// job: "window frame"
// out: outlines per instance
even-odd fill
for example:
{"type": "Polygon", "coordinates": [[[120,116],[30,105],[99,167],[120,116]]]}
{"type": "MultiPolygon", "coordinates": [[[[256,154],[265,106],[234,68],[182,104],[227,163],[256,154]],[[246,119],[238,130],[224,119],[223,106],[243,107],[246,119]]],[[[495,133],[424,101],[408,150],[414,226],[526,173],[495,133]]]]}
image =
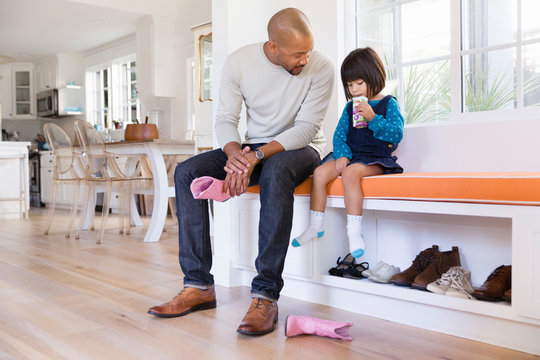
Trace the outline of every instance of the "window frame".
{"type": "MultiPolygon", "coordinates": [[[[521,47],[526,44],[539,43],[540,39],[521,39],[521,34],[519,30],[516,38],[513,42],[476,49],[461,50],[462,38],[461,11],[462,1],[449,0],[450,6],[450,52],[449,56],[450,66],[450,115],[448,121],[435,121],[411,124],[406,124],[406,127],[419,127],[471,123],[500,121],[515,120],[525,120],[538,119],[539,111],[539,106],[521,107],[511,109],[493,110],[473,112],[463,112],[463,107],[462,60],[464,55],[495,49],[515,48],[517,53],[516,61],[518,65],[513,68],[518,72],[517,85],[518,106],[522,106],[523,102],[522,89],[521,85],[523,81],[521,57],[521,47]]],[[[345,2],[344,40],[345,50],[344,56],[353,49],[360,47],[356,25],[360,15],[357,9],[358,0],[350,0],[345,2]]],[[[397,46],[396,61],[400,91],[403,92],[403,63],[401,45],[401,26],[399,17],[395,23],[396,38],[397,46]]],[[[401,5],[417,1],[415,0],[394,0],[396,1],[380,6],[377,10],[396,7],[401,10],[401,5]]],[[[518,29],[521,29],[521,10],[518,4],[518,29]]],[[[422,64],[424,60],[406,62],[407,66],[422,64]]],[[[441,61],[447,57],[440,57],[441,61]]],[[[437,59],[433,57],[428,60],[437,59]]]]}
{"type": "Polygon", "coordinates": [[[86,90],[88,95],[86,99],[87,113],[87,121],[95,125],[100,129],[115,129],[113,121],[121,120],[121,128],[124,129],[127,124],[135,122],[132,116],[132,106],[136,107],[136,119],[140,119],[140,102],[139,97],[133,98],[131,96],[133,89],[137,84],[138,77],[135,74],[135,80],[131,80],[131,65],[134,61],[136,70],[136,55],[132,54],[112,61],[92,66],[86,69],[86,90]],[[107,69],[108,83],[107,89],[103,84],[103,72],[107,69]],[[104,91],[108,89],[108,107],[104,107],[104,91]],[[97,84],[96,74],[100,73],[99,84],[97,84]],[[106,117],[108,117],[107,123],[108,127],[105,126],[106,117]],[[128,116],[124,120],[124,114],[128,116]],[[127,65],[124,72],[124,65],[127,65]]]}

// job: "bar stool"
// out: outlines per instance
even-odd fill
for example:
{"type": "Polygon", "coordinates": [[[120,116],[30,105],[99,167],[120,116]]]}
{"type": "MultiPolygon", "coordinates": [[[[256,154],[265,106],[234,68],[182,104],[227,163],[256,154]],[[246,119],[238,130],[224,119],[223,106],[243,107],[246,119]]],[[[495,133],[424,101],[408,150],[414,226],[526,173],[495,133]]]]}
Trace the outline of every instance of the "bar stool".
{"type": "Polygon", "coordinates": [[[25,181],[28,179],[28,166],[25,161],[26,159],[26,154],[22,152],[9,154],[10,153],[0,153],[0,161],[8,161],[19,160],[19,196],[11,198],[0,198],[0,201],[19,201],[19,216],[25,219],[28,219],[28,201],[25,181]]]}

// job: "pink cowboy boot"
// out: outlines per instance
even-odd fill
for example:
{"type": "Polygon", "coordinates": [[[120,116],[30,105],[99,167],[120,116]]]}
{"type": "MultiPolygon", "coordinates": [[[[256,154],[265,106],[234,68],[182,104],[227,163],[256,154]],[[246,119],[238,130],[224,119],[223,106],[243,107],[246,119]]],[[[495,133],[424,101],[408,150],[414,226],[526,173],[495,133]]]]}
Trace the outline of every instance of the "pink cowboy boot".
{"type": "Polygon", "coordinates": [[[288,337],[304,334],[308,334],[336,338],[345,341],[351,341],[352,337],[350,336],[349,329],[353,324],[349,322],[338,322],[305,316],[298,316],[290,315],[286,317],[285,330],[285,335],[288,337]]]}
{"type": "Polygon", "coordinates": [[[208,176],[202,176],[194,179],[190,186],[191,191],[195,199],[210,199],[218,201],[223,201],[227,200],[231,197],[228,188],[226,193],[222,193],[223,184],[223,180],[216,179],[212,177],[208,176]]]}

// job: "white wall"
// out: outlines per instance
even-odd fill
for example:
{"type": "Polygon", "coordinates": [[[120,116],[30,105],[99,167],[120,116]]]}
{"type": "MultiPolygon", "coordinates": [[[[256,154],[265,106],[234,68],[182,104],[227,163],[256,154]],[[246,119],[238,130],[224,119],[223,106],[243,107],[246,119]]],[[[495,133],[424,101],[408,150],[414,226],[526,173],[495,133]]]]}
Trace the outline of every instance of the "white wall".
{"type": "Polygon", "coordinates": [[[181,5],[179,0],[154,0],[150,1],[144,0],[113,0],[115,1],[107,0],[70,0],[70,1],[88,4],[90,5],[101,6],[105,8],[111,8],[119,10],[129,11],[139,13],[152,14],[173,17],[176,15],[177,10],[181,5]]]}
{"type": "Polygon", "coordinates": [[[171,138],[180,140],[184,139],[185,133],[188,128],[186,114],[186,102],[187,96],[186,83],[188,80],[186,76],[186,59],[192,57],[194,53],[193,33],[191,27],[212,20],[212,0],[199,0],[197,1],[180,1],[178,4],[177,13],[176,30],[178,49],[178,70],[177,79],[174,79],[176,86],[176,96],[172,101],[170,111],[171,109],[171,138]]]}
{"type": "Polygon", "coordinates": [[[422,171],[540,171],[540,149],[538,145],[540,138],[540,112],[536,119],[524,120],[513,120],[454,124],[432,125],[405,128],[404,138],[397,151],[398,161],[407,172],[422,171]]]}

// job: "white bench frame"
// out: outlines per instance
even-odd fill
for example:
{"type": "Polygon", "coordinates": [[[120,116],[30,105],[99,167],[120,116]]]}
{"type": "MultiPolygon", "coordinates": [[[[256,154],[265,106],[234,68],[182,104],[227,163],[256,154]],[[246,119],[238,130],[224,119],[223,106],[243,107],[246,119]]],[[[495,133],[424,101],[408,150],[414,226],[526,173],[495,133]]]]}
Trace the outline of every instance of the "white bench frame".
{"type": "MultiPolygon", "coordinates": [[[[391,285],[383,285],[364,280],[358,281],[331,276],[315,271],[298,275],[286,269],[284,273],[285,283],[282,295],[319,303],[426,329],[441,332],[535,354],[540,354],[540,274],[540,206],[531,206],[421,201],[366,199],[364,203],[365,214],[375,214],[380,211],[501,218],[511,222],[512,280],[513,303],[476,301],[434,294],[391,285]]],[[[257,252],[256,232],[258,224],[259,194],[248,193],[218,206],[218,210],[230,213],[230,235],[222,238],[229,243],[221,243],[220,231],[215,234],[216,253],[213,272],[219,285],[232,286],[242,285],[249,286],[255,273],[253,259],[257,252]]],[[[306,268],[318,268],[317,259],[325,256],[315,247],[303,254],[306,268]]],[[[295,214],[306,214],[309,209],[309,196],[295,196],[295,214]]],[[[345,209],[343,197],[328,198],[327,208],[345,209]]],[[[364,226],[367,237],[373,226],[364,226]]],[[[289,251],[287,261],[296,255],[289,251]]],[[[300,221],[295,215],[295,222],[300,221]]]]}

